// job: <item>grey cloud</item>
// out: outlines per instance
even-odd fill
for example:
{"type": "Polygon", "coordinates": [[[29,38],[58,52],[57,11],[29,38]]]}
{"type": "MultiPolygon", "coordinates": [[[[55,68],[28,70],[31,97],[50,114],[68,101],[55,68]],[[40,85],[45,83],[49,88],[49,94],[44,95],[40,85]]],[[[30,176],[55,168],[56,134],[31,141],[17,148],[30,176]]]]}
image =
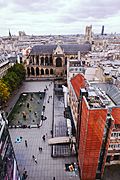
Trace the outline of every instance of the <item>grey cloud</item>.
{"type": "Polygon", "coordinates": [[[113,0],[115,1],[109,0],[101,0],[97,1],[85,0],[81,1],[77,0],[75,1],[75,5],[72,7],[68,7],[70,8],[66,9],[66,15],[59,17],[60,19],[60,21],[62,21],[66,23],[72,23],[80,20],[81,19],[85,20],[86,19],[90,17],[94,18],[95,19],[101,19],[105,18],[110,17],[120,12],[119,6],[120,8],[120,1],[118,0],[113,0]],[[71,17],[72,16],[74,17],[71,17]]]}
{"type": "Polygon", "coordinates": [[[78,18],[73,16],[70,14],[62,14],[64,15],[60,14],[62,15],[58,17],[58,19],[60,22],[67,23],[67,24],[72,23],[78,21],[78,18]]]}
{"type": "Polygon", "coordinates": [[[62,15],[66,16],[66,19],[63,21],[70,22],[75,21],[79,18],[84,18],[91,17],[100,18],[107,17],[113,15],[119,11],[120,4],[120,0],[96,0],[74,0],[74,2],[73,4],[73,0],[56,0],[58,1],[52,0],[28,0],[30,1],[22,0],[9,0],[7,3],[7,0],[0,0],[0,7],[4,7],[10,4],[14,5],[12,10],[15,12],[22,12],[20,13],[27,11],[29,14],[29,12],[33,13],[51,13],[58,14],[59,11],[59,16],[63,16],[62,15]],[[74,16],[74,18],[70,18],[70,15],[74,16]],[[67,18],[68,20],[68,21],[66,20],[67,18]]]}
{"type": "MultiPolygon", "coordinates": [[[[45,29],[45,32],[51,31],[52,32],[57,31],[55,32],[62,30],[60,31],[70,32],[70,30],[74,29],[74,32],[78,32],[77,31],[81,26],[85,26],[87,24],[93,24],[97,26],[97,24],[101,24],[105,23],[109,19],[117,14],[119,14],[120,0],[28,0],[30,1],[24,0],[0,0],[0,10],[2,7],[1,14],[1,26],[5,25],[8,28],[11,24],[11,28],[15,29],[23,27],[25,31],[26,27],[30,29],[28,30],[34,32],[34,30],[38,31],[42,28],[39,28],[40,26],[45,29]],[[51,28],[54,27],[53,29],[51,28]]],[[[118,20],[115,24],[120,24],[118,20]]]]}
{"type": "Polygon", "coordinates": [[[46,13],[49,12],[54,12],[58,11],[59,8],[62,4],[62,0],[61,1],[47,0],[33,0],[35,1],[31,0],[27,1],[23,0],[12,0],[12,1],[14,5],[15,8],[16,6],[16,9],[18,12],[23,11],[38,12],[46,13]]]}
{"type": "Polygon", "coordinates": [[[8,5],[8,4],[7,0],[0,0],[0,7],[1,9],[7,7],[8,5]]]}

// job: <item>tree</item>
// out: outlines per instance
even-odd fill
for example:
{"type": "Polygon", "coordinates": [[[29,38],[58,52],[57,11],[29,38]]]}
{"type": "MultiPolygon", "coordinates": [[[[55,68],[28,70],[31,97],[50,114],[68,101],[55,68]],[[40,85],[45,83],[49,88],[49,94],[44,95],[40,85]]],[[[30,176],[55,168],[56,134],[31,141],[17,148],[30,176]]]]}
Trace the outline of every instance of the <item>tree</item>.
{"type": "Polygon", "coordinates": [[[4,103],[5,102],[6,102],[10,95],[9,89],[6,85],[1,79],[0,82],[0,104],[4,103]]]}
{"type": "Polygon", "coordinates": [[[21,81],[25,79],[25,73],[26,75],[25,69],[23,65],[24,64],[17,64],[19,63],[15,64],[12,68],[12,69],[17,75],[20,79],[21,81]]]}
{"type": "Polygon", "coordinates": [[[18,63],[16,64],[8,70],[7,74],[3,77],[3,80],[4,82],[8,87],[11,93],[13,92],[11,91],[14,91],[21,83],[25,78],[25,70],[23,65],[22,64],[18,64],[18,63]]]}
{"type": "Polygon", "coordinates": [[[0,80],[0,105],[2,105],[2,103],[6,102],[12,92],[20,85],[25,78],[25,69],[23,65],[22,64],[18,64],[18,63],[16,64],[12,67],[8,69],[8,71],[5,76],[1,79],[0,80]]]}
{"type": "Polygon", "coordinates": [[[8,85],[8,86],[10,90],[10,92],[14,91],[18,85],[19,85],[20,81],[18,77],[15,72],[11,71],[13,72],[8,72],[3,78],[5,84],[8,85]]]}

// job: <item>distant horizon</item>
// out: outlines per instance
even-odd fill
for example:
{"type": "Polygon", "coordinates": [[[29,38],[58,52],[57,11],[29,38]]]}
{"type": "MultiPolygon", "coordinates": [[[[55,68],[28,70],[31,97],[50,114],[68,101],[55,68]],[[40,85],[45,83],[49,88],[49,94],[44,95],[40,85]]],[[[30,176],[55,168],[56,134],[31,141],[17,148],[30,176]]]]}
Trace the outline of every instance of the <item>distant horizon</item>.
{"type": "MultiPolygon", "coordinates": [[[[62,34],[64,33],[58,34],[47,33],[45,34],[34,34],[36,33],[32,34],[34,33],[29,34],[31,33],[28,34],[23,30],[24,31],[20,30],[21,32],[25,32],[25,35],[28,36],[62,36],[67,35],[65,36],[69,35],[67,36],[72,35],[83,35],[84,37],[85,33],[86,32],[82,33],[76,33],[78,32],[74,33],[70,33],[62,34]]],[[[116,35],[114,34],[119,35],[120,35],[120,33],[115,32],[113,33],[114,32],[110,32],[108,33],[104,33],[103,36],[108,35],[116,35]]],[[[19,36],[19,30],[16,34],[12,34],[11,29],[10,31],[12,36],[19,36]]],[[[0,37],[9,37],[9,31],[8,29],[8,34],[6,35],[1,35],[0,33],[0,37]]],[[[100,33],[94,33],[93,31],[93,35],[101,35],[101,31],[100,33]]]]}

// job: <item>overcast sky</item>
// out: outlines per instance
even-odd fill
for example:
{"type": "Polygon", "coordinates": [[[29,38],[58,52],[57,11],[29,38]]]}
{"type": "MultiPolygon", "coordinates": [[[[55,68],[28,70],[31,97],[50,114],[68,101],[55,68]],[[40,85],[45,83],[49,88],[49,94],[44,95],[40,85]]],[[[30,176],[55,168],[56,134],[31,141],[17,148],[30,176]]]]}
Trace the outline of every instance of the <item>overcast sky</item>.
{"type": "Polygon", "coordinates": [[[94,33],[100,33],[102,25],[106,26],[105,27],[105,33],[113,33],[115,32],[120,33],[120,0],[0,0],[0,35],[8,35],[9,28],[12,34],[18,35],[18,31],[24,31],[28,34],[35,34],[39,35],[43,34],[79,34],[84,33],[86,25],[92,25],[94,33]]]}

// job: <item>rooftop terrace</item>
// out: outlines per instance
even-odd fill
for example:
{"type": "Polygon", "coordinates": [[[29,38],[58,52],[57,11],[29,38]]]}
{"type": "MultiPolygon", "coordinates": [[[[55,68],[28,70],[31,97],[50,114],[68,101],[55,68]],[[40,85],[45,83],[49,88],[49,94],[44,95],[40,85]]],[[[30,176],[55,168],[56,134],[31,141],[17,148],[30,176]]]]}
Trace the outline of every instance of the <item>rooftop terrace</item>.
{"type": "Polygon", "coordinates": [[[87,87],[86,89],[82,89],[81,92],[84,93],[86,92],[86,99],[90,108],[109,108],[115,106],[115,104],[106,93],[106,92],[101,89],[98,87],[92,86],[87,87]]]}

